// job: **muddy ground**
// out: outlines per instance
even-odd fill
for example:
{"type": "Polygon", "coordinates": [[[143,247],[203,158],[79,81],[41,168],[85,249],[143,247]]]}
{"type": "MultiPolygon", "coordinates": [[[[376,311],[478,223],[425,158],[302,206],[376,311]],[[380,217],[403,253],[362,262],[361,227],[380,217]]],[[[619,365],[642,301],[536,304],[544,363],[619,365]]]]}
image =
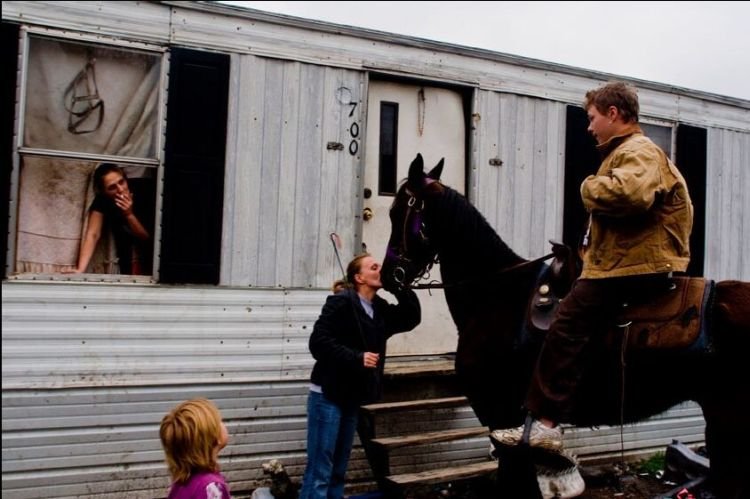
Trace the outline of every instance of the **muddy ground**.
{"type": "MultiPolygon", "coordinates": [[[[656,478],[657,473],[640,472],[636,470],[629,470],[623,473],[615,466],[581,466],[581,473],[586,483],[586,491],[578,498],[583,499],[657,499],[676,498],[678,494],[674,491],[684,482],[677,483],[667,480],[656,478]]],[[[413,489],[407,494],[406,499],[505,499],[493,492],[491,477],[434,486],[427,486],[413,489]]],[[[716,499],[711,493],[698,487],[694,487],[690,491],[695,499],[716,499]]],[[[681,499],[688,499],[687,494],[683,494],[681,499]]],[[[509,498],[507,499],[523,499],[523,498],[509,498]]]]}

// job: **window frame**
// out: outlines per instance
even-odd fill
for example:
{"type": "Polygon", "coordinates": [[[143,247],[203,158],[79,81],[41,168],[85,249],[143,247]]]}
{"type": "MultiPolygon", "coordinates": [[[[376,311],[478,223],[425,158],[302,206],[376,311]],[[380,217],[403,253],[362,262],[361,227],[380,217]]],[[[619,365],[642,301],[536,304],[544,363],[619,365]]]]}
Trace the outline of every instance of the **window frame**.
{"type": "Polygon", "coordinates": [[[13,130],[15,138],[12,147],[12,166],[9,189],[11,194],[9,203],[8,234],[5,278],[9,280],[67,281],[146,284],[159,282],[159,259],[161,240],[162,195],[164,160],[164,148],[166,128],[165,118],[166,114],[169,60],[168,47],[99,35],[91,35],[22,25],[19,30],[19,47],[17,65],[19,78],[16,84],[15,122],[13,130]],[[89,273],[77,274],[16,272],[16,259],[18,251],[19,224],[20,168],[25,157],[72,159],[87,161],[110,162],[125,166],[141,166],[154,169],[155,186],[153,244],[153,269],[150,275],[107,274],[89,273]],[[28,85],[30,47],[33,36],[62,43],[90,45],[109,49],[139,52],[155,56],[160,66],[156,90],[158,94],[154,151],[153,157],[137,157],[37,148],[24,146],[25,116],[28,99],[28,85]]]}

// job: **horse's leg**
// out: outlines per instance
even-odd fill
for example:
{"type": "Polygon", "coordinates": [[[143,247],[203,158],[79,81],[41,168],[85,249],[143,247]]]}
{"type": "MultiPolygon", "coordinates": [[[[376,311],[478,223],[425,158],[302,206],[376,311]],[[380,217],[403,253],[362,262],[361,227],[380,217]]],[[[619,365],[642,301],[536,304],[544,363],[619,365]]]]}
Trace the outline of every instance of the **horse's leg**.
{"type": "Polygon", "coordinates": [[[532,456],[532,449],[527,445],[510,446],[496,445],[496,454],[498,458],[498,468],[496,484],[499,498],[543,499],[537,479],[536,470],[532,456]]]}
{"type": "Polygon", "coordinates": [[[710,462],[710,483],[713,490],[720,499],[738,499],[750,497],[750,483],[747,474],[750,469],[750,452],[748,435],[747,420],[740,407],[744,409],[748,405],[736,406],[731,399],[716,404],[711,403],[704,407],[704,413],[706,421],[706,440],[710,462]]]}
{"type": "Polygon", "coordinates": [[[738,281],[725,281],[717,284],[713,326],[717,353],[710,371],[709,386],[702,405],[706,424],[706,441],[709,450],[711,482],[719,497],[731,499],[750,497],[750,481],[747,476],[750,465],[750,432],[745,411],[750,403],[750,380],[748,376],[746,355],[750,347],[750,283],[738,281]]]}
{"type": "Polygon", "coordinates": [[[455,365],[457,378],[463,394],[467,396],[474,411],[481,423],[491,429],[514,427],[522,423],[525,412],[522,407],[534,358],[516,353],[512,349],[512,343],[496,331],[498,322],[496,308],[485,312],[479,313],[466,324],[459,335],[455,365]]]}

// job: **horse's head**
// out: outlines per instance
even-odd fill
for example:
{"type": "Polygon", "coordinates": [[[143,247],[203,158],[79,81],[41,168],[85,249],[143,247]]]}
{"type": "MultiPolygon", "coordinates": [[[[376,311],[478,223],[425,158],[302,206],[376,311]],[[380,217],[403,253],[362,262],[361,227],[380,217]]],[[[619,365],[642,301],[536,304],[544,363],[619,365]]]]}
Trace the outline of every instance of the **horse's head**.
{"type": "Polygon", "coordinates": [[[412,284],[418,279],[426,275],[437,258],[437,249],[431,236],[430,226],[427,222],[430,201],[444,189],[439,181],[445,159],[440,160],[436,166],[428,173],[424,173],[424,163],[421,154],[417,154],[410,167],[407,180],[400,188],[390,209],[391,231],[381,274],[385,288],[390,290],[399,289],[412,284]]]}

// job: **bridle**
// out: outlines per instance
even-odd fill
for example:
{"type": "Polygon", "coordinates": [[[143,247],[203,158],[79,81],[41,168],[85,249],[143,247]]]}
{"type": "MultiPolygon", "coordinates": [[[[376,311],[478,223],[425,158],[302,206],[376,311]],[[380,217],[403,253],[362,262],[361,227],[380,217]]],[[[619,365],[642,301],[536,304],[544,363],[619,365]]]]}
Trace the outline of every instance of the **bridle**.
{"type": "MultiPolygon", "coordinates": [[[[461,286],[478,282],[480,278],[474,278],[448,283],[439,282],[434,280],[425,284],[415,284],[417,281],[429,279],[431,270],[434,264],[439,263],[437,250],[429,252],[434,253],[434,257],[428,260],[424,267],[415,272],[415,276],[409,284],[405,282],[408,268],[413,266],[413,262],[408,256],[408,236],[412,234],[408,232],[410,218],[413,212],[417,218],[411,223],[417,225],[418,229],[414,232],[425,247],[429,248],[430,240],[427,234],[427,226],[423,218],[423,214],[425,207],[425,202],[407,188],[405,188],[405,193],[409,195],[407,207],[402,226],[402,235],[400,243],[394,256],[395,264],[392,273],[393,279],[400,288],[421,289],[443,289],[461,286]]],[[[550,253],[536,259],[524,261],[497,271],[488,276],[482,276],[482,280],[495,276],[511,273],[553,258],[556,253],[550,253]]]]}
{"type": "MultiPolygon", "coordinates": [[[[394,256],[396,263],[393,270],[393,279],[401,288],[406,287],[414,287],[404,282],[406,278],[408,268],[413,266],[412,260],[407,257],[409,249],[409,225],[413,213],[415,218],[411,223],[416,229],[414,232],[422,245],[429,248],[430,240],[426,232],[427,227],[423,218],[425,203],[424,199],[418,197],[406,187],[404,192],[410,197],[406,203],[407,207],[402,225],[402,233],[400,243],[394,256]]],[[[429,278],[430,271],[433,265],[438,262],[437,251],[430,251],[435,255],[415,274],[416,276],[411,282],[429,278]]]]}

